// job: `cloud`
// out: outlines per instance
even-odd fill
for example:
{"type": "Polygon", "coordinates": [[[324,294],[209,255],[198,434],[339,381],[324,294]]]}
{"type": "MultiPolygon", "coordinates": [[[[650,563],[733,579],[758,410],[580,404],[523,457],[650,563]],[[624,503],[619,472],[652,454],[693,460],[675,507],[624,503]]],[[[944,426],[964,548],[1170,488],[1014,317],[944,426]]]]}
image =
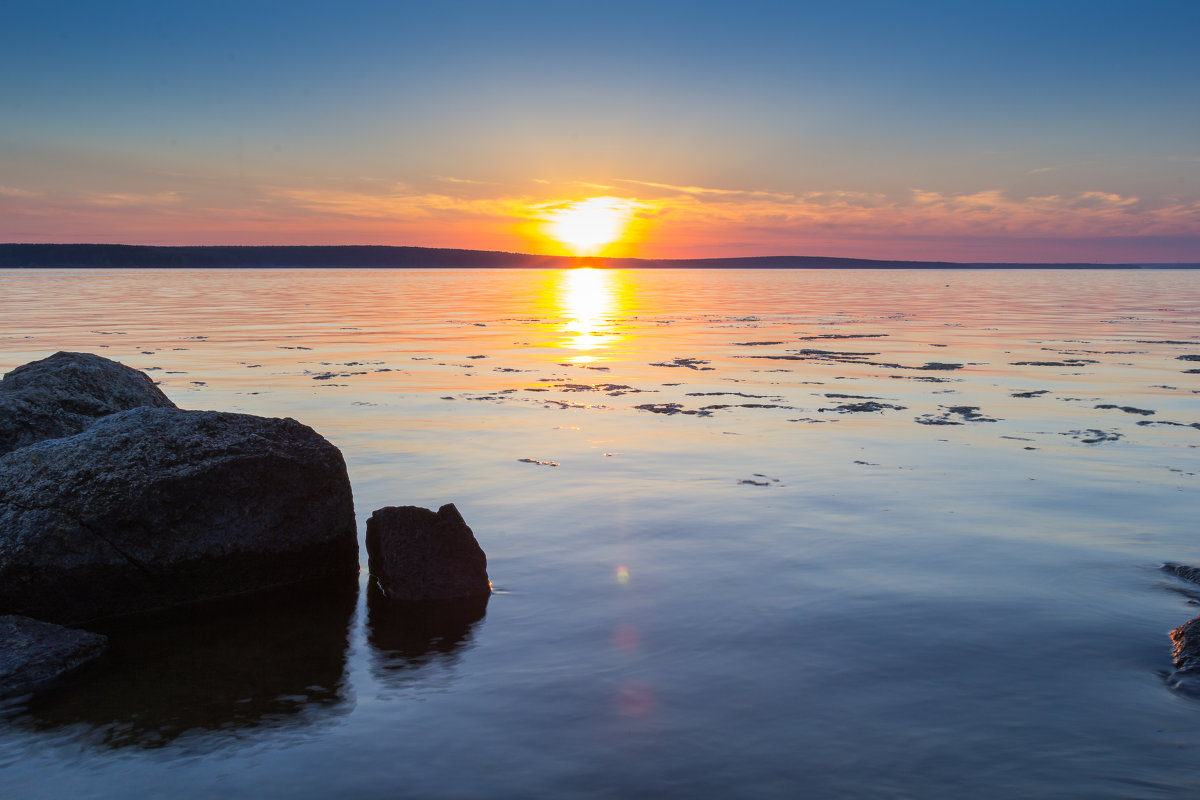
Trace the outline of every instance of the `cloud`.
{"type": "Polygon", "coordinates": [[[743,197],[776,198],[782,200],[792,199],[795,195],[756,190],[722,189],[707,187],[674,185],[670,184],[629,179],[618,179],[619,182],[634,185],[666,190],[675,193],[696,196],[743,197]]]}
{"type": "Polygon", "coordinates": [[[450,176],[439,176],[434,176],[437,180],[455,184],[486,185],[494,185],[494,182],[450,176]]]}
{"type": "Polygon", "coordinates": [[[904,235],[941,236],[953,235],[1094,236],[1164,234],[1200,235],[1200,202],[1178,203],[1153,207],[1137,197],[1094,191],[1065,195],[1011,197],[997,188],[958,195],[914,188],[907,195],[894,198],[881,194],[857,192],[816,192],[763,200],[748,191],[738,203],[712,203],[704,195],[671,200],[675,221],[685,220],[696,225],[720,223],[751,227],[775,228],[778,236],[789,232],[798,237],[815,230],[870,234],[888,232],[904,235]]]}
{"type": "Polygon", "coordinates": [[[32,198],[42,196],[37,192],[0,185],[0,196],[4,196],[22,198],[32,198]]]}
{"type": "MultiPolygon", "coordinates": [[[[162,240],[252,243],[259,241],[304,243],[367,242],[543,252],[551,246],[543,235],[548,214],[593,192],[630,204],[632,215],[630,251],[649,256],[734,255],[740,253],[823,253],[844,255],[961,257],[967,246],[994,253],[998,242],[1021,241],[1062,261],[1070,251],[1060,243],[1155,237],[1181,242],[1200,239],[1200,201],[1193,198],[1152,198],[1101,190],[1020,196],[993,188],[954,193],[918,187],[895,193],[837,190],[786,193],[755,188],[719,188],[627,179],[613,182],[624,189],[587,181],[550,182],[532,178],[519,188],[439,175],[437,183],[421,187],[377,180],[239,186],[237,192],[79,192],[48,195],[0,185],[0,239],[15,234],[61,240],[119,241],[162,240]]],[[[1147,257],[1139,260],[1188,260],[1180,257],[1147,257]]],[[[1095,248],[1077,260],[1095,259],[1095,248]]]]}
{"type": "Polygon", "coordinates": [[[611,191],[615,189],[615,187],[606,184],[602,184],[578,180],[572,181],[567,185],[593,190],[602,191],[611,191]]]}
{"type": "Polygon", "coordinates": [[[100,206],[136,206],[169,204],[178,203],[183,199],[183,195],[176,191],[167,191],[149,194],[123,193],[104,193],[92,192],[86,193],[81,197],[86,204],[100,206]]]}
{"type": "MultiPolygon", "coordinates": [[[[672,194],[624,198],[647,225],[647,240],[686,246],[694,242],[738,241],[756,237],[801,244],[815,235],[931,237],[1094,237],[1164,235],[1200,235],[1200,202],[1179,202],[1153,207],[1139,197],[1099,191],[1014,198],[997,188],[958,194],[916,188],[897,196],[861,191],[824,191],[792,194],[755,190],[684,187],[645,181],[621,181],[653,188],[667,188],[672,194]]],[[[446,230],[456,225],[490,225],[494,230],[540,219],[578,198],[541,197],[525,194],[496,194],[468,197],[449,192],[367,191],[343,189],[267,187],[262,208],[282,216],[333,217],[399,222],[436,222],[446,230]]]]}
{"type": "Polygon", "coordinates": [[[357,191],[309,188],[267,187],[264,194],[278,210],[283,211],[287,207],[325,215],[376,219],[407,220],[449,216],[464,217],[499,217],[514,218],[530,206],[525,198],[505,196],[477,198],[466,198],[447,193],[419,193],[399,192],[369,193],[357,191]]]}

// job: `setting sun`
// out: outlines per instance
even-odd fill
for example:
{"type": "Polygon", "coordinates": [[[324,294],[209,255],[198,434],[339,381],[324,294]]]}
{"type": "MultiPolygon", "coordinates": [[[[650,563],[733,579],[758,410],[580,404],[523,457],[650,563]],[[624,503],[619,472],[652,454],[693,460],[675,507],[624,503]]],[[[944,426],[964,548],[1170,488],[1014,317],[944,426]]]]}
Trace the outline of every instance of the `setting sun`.
{"type": "Polygon", "coordinates": [[[567,204],[550,212],[547,227],[547,234],[570,249],[577,256],[597,255],[608,245],[621,240],[636,208],[634,201],[611,197],[594,197],[567,204]]]}

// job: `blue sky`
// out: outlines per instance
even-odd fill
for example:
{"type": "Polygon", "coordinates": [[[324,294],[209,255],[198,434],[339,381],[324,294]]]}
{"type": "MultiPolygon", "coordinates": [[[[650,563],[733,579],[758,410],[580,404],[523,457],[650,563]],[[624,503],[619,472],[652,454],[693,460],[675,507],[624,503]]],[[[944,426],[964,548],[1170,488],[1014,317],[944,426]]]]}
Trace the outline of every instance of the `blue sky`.
{"type": "Polygon", "coordinates": [[[534,233],[539,216],[557,204],[597,195],[636,201],[646,222],[629,251],[650,256],[790,253],[990,260],[1200,261],[1200,54],[1200,2],[755,2],[223,3],[7,3],[0,60],[0,240],[160,243],[376,243],[525,250],[553,248],[534,233]]]}

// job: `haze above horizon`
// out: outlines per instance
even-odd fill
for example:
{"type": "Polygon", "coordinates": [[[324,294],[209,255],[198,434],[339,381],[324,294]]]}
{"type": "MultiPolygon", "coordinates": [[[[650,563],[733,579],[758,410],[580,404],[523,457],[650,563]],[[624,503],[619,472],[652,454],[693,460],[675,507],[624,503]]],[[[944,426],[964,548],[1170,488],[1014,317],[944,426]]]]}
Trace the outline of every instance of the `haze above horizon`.
{"type": "Polygon", "coordinates": [[[0,242],[99,242],[164,245],[385,244],[554,254],[672,258],[751,257],[785,252],[814,256],[931,261],[1151,263],[1200,262],[1200,55],[1191,40],[1200,22],[1200,6],[1189,2],[792,2],[456,3],[156,3],[152,2],[23,4],[7,10],[0,87],[0,242]]]}

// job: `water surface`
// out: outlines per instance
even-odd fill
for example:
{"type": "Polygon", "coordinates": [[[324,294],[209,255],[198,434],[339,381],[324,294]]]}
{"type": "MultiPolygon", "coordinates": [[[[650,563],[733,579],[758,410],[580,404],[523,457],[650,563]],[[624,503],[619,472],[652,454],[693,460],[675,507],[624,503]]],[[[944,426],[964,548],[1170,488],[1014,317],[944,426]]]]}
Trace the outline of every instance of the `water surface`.
{"type": "Polygon", "coordinates": [[[933,797],[1189,797],[1199,788],[1200,700],[1172,671],[1166,632],[1195,615],[1200,592],[1157,569],[1164,560],[1200,564],[1195,522],[1200,450],[1200,282],[1198,271],[948,271],[69,270],[0,272],[0,372],[62,349],[97,352],[148,372],[181,407],[297,417],[340,446],[348,462],[360,524],[382,505],[456,503],[487,552],[495,593],[484,612],[399,620],[365,591],[191,622],[170,632],[125,634],[116,664],[33,708],[10,710],[0,729],[0,771],[7,796],[261,796],[562,797],[933,797]]]}

